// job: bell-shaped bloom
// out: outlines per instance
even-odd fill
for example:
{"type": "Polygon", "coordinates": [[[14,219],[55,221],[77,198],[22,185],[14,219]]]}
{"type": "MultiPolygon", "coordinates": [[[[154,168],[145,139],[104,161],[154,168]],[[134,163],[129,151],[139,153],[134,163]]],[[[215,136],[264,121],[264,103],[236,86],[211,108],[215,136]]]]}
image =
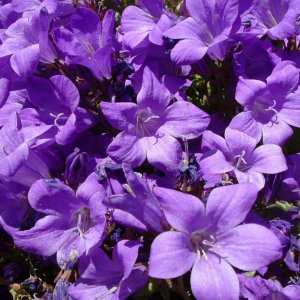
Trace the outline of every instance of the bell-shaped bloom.
{"type": "Polygon", "coordinates": [[[277,64],[280,63],[281,59],[276,53],[274,48],[269,40],[262,41],[254,35],[253,37],[242,40],[241,50],[234,53],[233,58],[234,56],[234,68],[236,75],[244,78],[251,79],[255,79],[263,81],[270,75],[277,64]],[[251,55],[255,52],[256,55],[251,55]]]}
{"type": "Polygon", "coordinates": [[[11,234],[19,228],[24,223],[26,219],[26,215],[28,215],[30,207],[26,195],[27,192],[23,185],[12,183],[14,182],[10,182],[5,184],[0,184],[1,199],[0,200],[0,224],[7,232],[11,234]]]}
{"type": "Polygon", "coordinates": [[[186,0],[185,3],[190,16],[165,32],[164,35],[169,38],[174,39],[179,41],[173,49],[171,53],[171,57],[176,63],[181,65],[194,63],[203,58],[206,53],[214,60],[223,60],[226,54],[227,47],[226,42],[231,34],[237,29],[235,25],[239,14],[239,1],[235,0],[186,0]]]}
{"type": "Polygon", "coordinates": [[[283,200],[289,200],[287,201],[295,200],[299,199],[300,191],[300,153],[296,153],[287,157],[288,165],[288,170],[285,171],[282,175],[277,192],[278,196],[283,200]]]}
{"type": "Polygon", "coordinates": [[[206,154],[201,158],[200,165],[201,169],[204,174],[220,174],[233,171],[235,176],[240,183],[250,182],[255,183],[258,189],[262,189],[265,184],[265,179],[262,173],[267,174],[276,174],[285,171],[287,168],[285,157],[280,146],[273,144],[268,144],[260,146],[256,148],[256,140],[244,133],[228,128],[225,131],[225,140],[221,137],[207,130],[203,135],[202,146],[202,151],[206,154]]]}
{"type": "Polygon", "coordinates": [[[128,165],[124,163],[123,168],[128,184],[123,185],[127,191],[127,193],[113,195],[107,198],[102,202],[108,206],[108,207],[122,210],[134,216],[138,220],[147,226],[147,228],[160,232],[164,230],[168,225],[163,213],[159,202],[153,194],[148,182],[137,174],[133,172],[132,168],[128,165]]]}
{"type": "Polygon", "coordinates": [[[262,137],[265,144],[269,143],[281,145],[294,133],[290,126],[300,127],[300,111],[299,98],[300,94],[299,79],[299,70],[288,62],[282,62],[277,65],[270,76],[267,77],[266,82],[253,79],[245,79],[240,77],[236,90],[236,100],[244,107],[244,111],[234,117],[229,126],[230,128],[242,131],[255,138],[258,142],[262,137]]]}
{"type": "Polygon", "coordinates": [[[80,279],[68,288],[68,293],[72,299],[79,300],[112,299],[110,300],[126,299],[145,285],[148,279],[145,266],[134,267],[138,256],[138,251],[141,244],[135,241],[122,240],[114,247],[111,261],[103,251],[97,248],[94,248],[89,255],[82,258],[79,264],[79,269],[80,279]]]}
{"type": "Polygon", "coordinates": [[[113,11],[107,11],[101,24],[101,22],[98,15],[90,9],[82,7],[79,7],[72,15],[70,19],[70,30],[63,28],[57,28],[52,31],[52,34],[56,45],[70,60],[73,63],[85,66],[90,69],[95,76],[100,79],[104,77],[109,78],[111,75],[111,56],[113,51],[114,33],[114,25],[115,19],[113,11]]]}
{"type": "Polygon", "coordinates": [[[154,193],[160,201],[168,221],[175,230],[162,233],[156,237],[151,246],[149,262],[149,276],[156,278],[173,278],[183,275],[191,269],[191,288],[195,298],[206,300],[239,299],[239,282],[233,267],[245,271],[256,270],[267,265],[281,257],[281,245],[278,239],[269,229],[257,224],[241,224],[245,219],[256,199],[257,191],[255,185],[248,183],[215,188],[210,194],[206,206],[196,197],[171,190],[155,187],[154,193]]]}
{"type": "Polygon", "coordinates": [[[239,279],[241,290],[241,297],[251,300],[269,300],[273,299],[284,300],[295,300],[300,299],[300,286],[296,285],[289,285],[283,288],[281,284],[277,280],[273,280],[269,279],[267,280],[262,278],[258,276],[253,277],[249,277],[243,274],[239,275],[239,279]]]}
{"type": "Polygon", "coordinates": [[[0,133],[0,176],[2,180],[11,180],[15,182],[19,182],[20,184],[29,186],[36,180],[49,175],[47,166],[39,156],[36,150],[43,149],[53,142],[51,137],[56,133],[55,127],[47,125],[23,126],[20,116],[15,113],[13,113],[7,123],[1,128],[0,133]]]}
{"type": "MultiPolygon", "coordinates": [[[[133,195],[133,190],[136,190],[136,195],[143,190],[143,184],[147,184],[140,178],[141,184],[136,183],[135,176],[139,175],[134,174],[130,166],[126,164],[122,165],[113,163],[110,158],[105,158],[96,166],[96,171],[99,177],[99,181],[103,186],[106,192],[106,196],[103,200],[103,204],[106,205],[111,213],[112,221],[117,223],[125,227],[131,227],[143,232],[147,231],[147,220],[144,221],[144,216],[148,215],[145,212],[149,211],[149,207],[155,207],[156,203],[149,203],[145,209],[142,205],[144,204],[143,200],[139,203],[134,203],[134,207],[132,207],[126,203],[122,203],[122,199],[126,199],[126,193],[133,195]],[[114,201],[110,199],[114,195],[116,195],[116,200],[120,199],[121,201],[115,203],[115,207],[114,206],[114,201]],[[138,191],[135,186],[139,186],[138,191]],[[120,209],[115,208],[120,206],[120,209]],[[117,197],[121,195],[121,198],[117,197]],[[129,176],[125,175],[128,173],[129,176]]],[[[159,224],[150,224],[150,228],[161,228],[160,221],[159,224]]],[[[149,212],[155,217],[155,210],[158,211],[156,207],[153,212],[149,212]]],[[[145,185],[144,191],[148,192],[149,188],[145,185]]],[[[151,200],[151,196],[145,198],[151,200]]],[[[159,220],[156,215],[155,221],[159,220]]],[[[162,216],[160,211],[158,216],[162,216]]]]}
{"type": "Polygon", "coordinates": [[[300,4],[298,0],[255,0],[250,10],[250,14],[258,21],[258,24],[261,29],[261,35],[266,34],[272,39],[277,39],[281,40],[292,37],[297,35],[296,22],[300,12],[300,4]]]}
{"type": "Polygon", "coordinates": [[[72,189],[57,179],[42,179],[35,182],[31,187],[28,194],[28,199],[30,204],[33,209],[46,215],[37,221],[35,225],[29,230],[19,231],[14,234],[14,238],[15,244],[27,251],[41,255],[50,256],[57,253],[57,259],[58,263],[61,268],[68,268],[83,254],[88,252],[92,247],[101,242],[105,228],[105,224],[106,220],[105,216],[107,209],[102,205],[103,189],[97,180],[97,174],[93,173],[86,180],[78,189],[75,195],[72,189]]]}
{"type": "Polygon", "coordinates": [[[93,126],[95,121],[94,115],[84,108],[78,107],[80,96],[76,87],[70,79],[63,75],[55,75],[50,78],[50,80],[39,77],[31,77],[28,81],[27,89],[30,102],[37,108],[41,115],[45,115],[45,118],[40,120],[45,123],[57,126],[58,132],[55,137],[58,144],[67,144],[74,140],[78,134],[93,126]]]}
{"type": "Polygon", "coordinates": [[[164,8],[163,0],[154,0],[150,1],[144,0],[138,0],[139,7],[133,6],[128,6],[124,11],[122,15],[121,24],[121,32],[124,36],[122,38],[122,42],[126,48],[132,50],[136,48],[145,47],[149,46],[150,42],[157,45],[162,45],[164,42],[163,37],[163,33],[172,26],[174,22],[175,16],[173,15],[164,8]]]}
{"type": "Polygon", "coordinates": [[[101,108],[103,113],[112,126],[122,131],[116,137],[107,149],[107,154],[117,162],[120,163],[125,162],[129,163],[134,167],[141,165],[147,157],[148,162],[162,170],[169,172],[175,171],[181,159],[182,153],[181,145],[175,138],[184,138],[189,139],[198,137],[206,128],[209,122],[209,116],[190,102],[179,101],[169,105],[171,98],[169,90],[161,83],[158,80],[150,69],[147,66],[144,70],[142,87],[137,96],[137,104],[133,103],[115,103],[101,102],[101,108]]]}
{"type": "Polygon", "coordinates": [[[21,76],[28,76],[34,72],[40,60],[44,62],[53,62],[57,56],[55,51],[49,42],[48,36],[48,32],[51,20],[51,19],[45,6],[40,12],[26,17],[20,18],[6,29],[4,34],[2,36],[2,43],[0,47],[0,57],[10,56],[10,64],[15,73],[21,76]]]}

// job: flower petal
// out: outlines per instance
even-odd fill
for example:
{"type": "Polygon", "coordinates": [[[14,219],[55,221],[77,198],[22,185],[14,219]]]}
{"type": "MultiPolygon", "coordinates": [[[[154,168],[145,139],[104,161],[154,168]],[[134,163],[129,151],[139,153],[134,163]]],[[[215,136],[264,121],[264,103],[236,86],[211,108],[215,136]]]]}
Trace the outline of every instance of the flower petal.
{"type": "Polygon", "coordinates": [[[37,66],[39,61],[39,57],[40,51],[39,46],[38,44],[34,44],[19,51],[13,55],[12,56],[10,60],[12,68],[19,76],[25,76],[25,77],[35,72],[37,66]]]}
{"type": "MultiPolygon", "coordinates": [[[[286,123],[290,123],[289,119],[286,119],[281,113],[283,110],[278,114],[279,118],[277,118],[276,122],[271,122],[262,125],[263,143],[266,144],[273,144],[282,145],[293,135],[293,131],[292,128],[286,123]],[[284,121],[287,120],[287,122],[284,121]]],[[[296,111],[289,110],[285,112],[289,114],[290,114],[289,118],[292,117],[293,118],[296,114],[297,115],[296,111]]],[[[297,117],[298,119],[299,117],[299,113],[297,117]]]]}
{"type": "Polygon", "coordinates": [[[262,134],[262,125],[254,119],[254,118],[251,111],[246,111],[238,114],[234,117],[229,125],[229,128],[235,129],[245,133],[249,135],[255,139],[258,143],[260,141],[262,134]]]}
{"type": "Polygon", "coordinates": [[[117,103],[101,102],[101,109],[103,113],[111,125],[115,128],[119,130],[123,130],[129,132],[134,130],[136,123],[136,115],[138,110],[138,106],[134,103],[128,103],[130,102],[121,103],[123,102],[117,103]]]}
{"type": "Polygon", "coordinates": [[[258,191],[255,185],[250,183],[243,184],[239,184],[227,186],[216,188],[210,193],[207,203],[206,207],[206,211],[207,217],[211,224],[207,227],[209,231],[218,232],[225,232],[230,229],[238,225],[245,220],[245,219],[256,199],[258,191]]]}
{"type": "Polygon", "coordinates": [[[73,190],[62,182],[57,179],[40,179],[33,184],[30,189],[28,195],[28,199],[31,206],[37,211],[55,216],[66,216],[71,215],[74,209],[75,205],[75,196],[73,190]]]}
{"type": "Polygon", "coordinates": [[[235,168],[226,158],[222,152],[218,150],[213,150],[215,151],[210,151],[206,153],[205,154],[201,159],[199,163],[201,168],[201,171],[205,174],[220,174],[225,173],[231,171],[235,168]]]}
{"type": "Polygon", "coordinates": [[[56,253],[66,239],[64,233],[67,228],[67,221],[59,217],[55,216],[47,216],[37,221],[34,227],[29,230],[21,231],[16,232],[13,237],[16,245],[26,251],[45,256],[50,256],[56,253]]]}
{"type": "Polygon", "coordinates": [[[189,242],[190,235],[178,232],[168,231],[170,232],[165,232],[156,237],[151,246],[150,256],[149,263],[149,276],[156,278],[174,278],[182,275],[189,271],[194,263],[196,258],[196,253],[190,249],[190,240],[189,242]]]}
{"type": "Polygon", "coordinates": [[[115,160],[115,161],[120,163],[125,162],[130,163],[134,167],[138,166],[142,164],[146,158],[146,152],[140,144],[140,140],[138,140],[136,136],[131,135],[124,132],[120,132],[122,133],[118,134],[111,144],[109,146],[107,150],[107,154],[115,160]]]}
{"type": "Polygon", "coordinates": [[[191,275],[191,285],[192,291],[196,299],[207,300],[221,300],[228,299],[235,300],[239,299],[239,284],[237,276],[233,269],[226,261],[221,258],[219,258],[212,254],[208,254],[206,259],[203,255],[200,259],[198,258],[192,270],[191,275]]]}
{"type": "Polygon", "coordinates": [[[300,127],[300,105],[299,101],[300,93],[300,88],[298,88],[295,92],[290,94],[286,97],[281,110],[279,111],[278,115],[280,118],[282,120],[288,124],[289,124],[296,127],[300,127]]]}
{"type": "Polygon", "coordinates": [[[188,39],[184,40],[180,40],[172,50],[171,53],[171,58],[176,64],[180,65],[184,65],[191,64],[197,62],[204,57],[208,49],[206,46],[204,46],[200,40],[191,40],[188,39]]]}
{"type": "Polygon", "coordinates": [[[201,225],[203,221],[205,213],[204,206],[202,202],[197,198],[191,195],[186,194],[181,192],[169,189],[157,187],[153,187],[153,192],[159,201],[162,207],[167,220],[170,224],[174,228],[179,231],[190,233],[197,230],[201,225]]]}
{"type": "Polygon", "coordinates": [[[206,129],[208,125],[210,120],[209,115],[204,112],[191,103],[184,101],[178,101],[173,104],[166,109],[165,114],[163,118],[164,123],[161,129],[171,135],[177,138],[183,138],[192,139],[197,137],[206,129]],[[184,126],[181,125],[184,124],[184,126]]]}
{"type": "Polygon", "coordinates": [[[138,254],[139,248],[143,245],[137,241],[129,240],[122,240],[114,247],[113,252],[113,262],[121,269],[123,269],[123,278],[127,278],[130,274],[133,268],[138,256],[138,254]]]}
{"type": "Polygon", "coordinates": [[[158,132],[159,137],[144,137],[141,141],[143,147],[147,152],[147,158],[150,164],[164,171],[169,172],[174,172],[176,171],[182,156],[182,151],[180,143],[176,139],[170,135],[158,132]]]}
{"type": "Polygon", "coordinates": [[[218,237],[218,243],[221,247],[213,250],[226,259],[233,266],[242,270],[249,271],[258,270],[259,268],[267,266],[274,261],[280,258],[282,254],[281,251],[281,244],[277,237],[268,229],[260,225],[254,224],[246,224],[237,227],[225,233],[218,237]]]}
{"type": "Polygon", "coordinates": [[[287,170],[287,166],[285,157],[280,146],[271,144],[266,144],[268,145],[263,145],[255,149],[251,157],[251,161],[252,169],[258,172],[266,174],[275,174],[280,173],[286,170],[287,170]]]}
{"type": "Polygon", "coordinates": [[[251,183],[255,184],[258,190],[261,190],[265,185],[265,180],[264,175],[254,170],[250,169],[245,172],[242,172],[235,168],[234,173],[239,183],[251,183]]]}
{"type": "Polygon", "coordinates": [[[245,106],[253,103],[253,102],[257,97],[259,95],[266,89],[267,85],[262,81],[251,79],[244,79],[243,77],[239,77],[239,81],[237,85],[236,92],[236,99],[241,105],[245,106]]]}
{"type": "Polygon", "coordinates": [[[243,150],[246,154],[251,154],[255,148],[257,143],[257,141],[253,138],[247,134],[238,130],[233,129],[229,127],[230,128],[226,128],[225,133],[225,139],[228,146],[231,151],[232,156],[241,154],[243,150]]]}
{"type": "Polygon", "coordinates": [[[284,64],[279,70],[277,66],[277,68],[275,72],[273,71],[271,75],[267,78],[267,82],[268,88],[273,95],[276,95],[276,98],[281,98],[294,91],[295,89],[299,84],[299,71],[296,67],[291,64],[287,64],[287,65],[284,64]]]}
{"type": "Polygon", "coordinates": [[[170,93],[167,89],[156,77],[149,67],[144,67],[142,87],[140,91],[137,96],[137,102],[140,107],[150,107],[154,113],[161,113],[166,107],[171,99],[170,93]]]}

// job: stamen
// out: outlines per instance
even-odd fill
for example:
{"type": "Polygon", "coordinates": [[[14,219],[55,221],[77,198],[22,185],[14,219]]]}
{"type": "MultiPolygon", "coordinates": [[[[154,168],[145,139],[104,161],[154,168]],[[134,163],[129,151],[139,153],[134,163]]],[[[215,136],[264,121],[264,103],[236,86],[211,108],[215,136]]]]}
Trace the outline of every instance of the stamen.
{"type": "Polygon", "coordinates": [[[135,198],[136,198],[136,195],[132,189],[128,184],[123,184],[123,188],[132,196],[135,198]]]}
{"type": "Polygon", "coordinates": [[[269,107],[264,110],[267,111],[272,111],[276,114],[278,114],[278,111],[273,107],[275,107],[277,103],[276,104],[276,100],[273,100],[273,104],[269,107]]]}
{"type": "Polygon", "coordinates": [[[154,17],[151,15],[143,11],[141,14],[142,15],[150,18],[154,20],[154,17]]]}
{"type": "Polygon", "coordinates": [[[96,297],[96,300],[101,300],[107,298],[105,297],[109,295],[112,294],[117,291],[118,287],[116,286],[113,287],[105,293],[98,297],[96,297]]]}
{"type": "Polygon", "coordinates": [[[78,216],[77,221],[77,225],[76,227],[81,237],[84,237],[85,233],[88,230],[90,221],[90,213],[88,209],[86,208],[81,208],[77,213],[78,216]]]}
{"type": "Polygon", "coordinates": [[[64,113],[59,113],[56,117],[54,121],[54,123],[57,127],[62,126],[57,123],[62,120],[63,121],[65,121],[69,118],[65,116],[64,117],[64,113]]]}
{"type": "Polygon", "coordinates": [[[138,136],[152,135],[150,131],[151,127],[155,126],[155,123],[149,124],[151,120],[159,119],[159,116],[155,115],[153,115],[150,108],[148,106],[145,111],[145,109],[140,111],[137,115],[136,118],[136,132],[138,136]]]}
{"type": "Polygon", "coordinates": [[[204,250],[202,248],[201,251],[206,260],[208,259],[208,258],[204,250]]]}
{"type": "Polygon", "coordinates": [[[81,213],[79,213],[78,218],[77,225],[77,229],[81,237],[83,237],[84,234],[80,226],[81,226],[82,217],[81,213]]]}
{"type": "Polygon", "coordinates": [[[269,27],[269,28],[273,27],[277,25],[277,23],[273,15],[269,9],[267,12],[267,13],[270,22],[266,22],[269,27]]]}
{"type": "Polygon", "coordinates": [[[244,158],[245,153],[246,153],[244,149],[241,153],[241,154],[234,156],[234,159],[238,158],[238,160],[236,164],[235,165],[238,170],[242,165],[242,164],[247,165],[247,163],[245,159],[244,158]]]}

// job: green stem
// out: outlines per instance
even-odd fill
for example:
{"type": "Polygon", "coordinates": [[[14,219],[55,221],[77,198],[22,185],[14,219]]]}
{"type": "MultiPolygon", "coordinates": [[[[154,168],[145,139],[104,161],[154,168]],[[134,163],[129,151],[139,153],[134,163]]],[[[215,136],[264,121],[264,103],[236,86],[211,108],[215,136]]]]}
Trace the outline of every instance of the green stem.
{"type": "Polygon", "coordinates": [[[183,298],[183,299],[188,300],[190,300],[191,299],[186,290],[184,286],[183,277],[184,276],[180,276],[180,278],[179,276],[177,280],[178,286],[178,290],[180,294],[183,298]]]}

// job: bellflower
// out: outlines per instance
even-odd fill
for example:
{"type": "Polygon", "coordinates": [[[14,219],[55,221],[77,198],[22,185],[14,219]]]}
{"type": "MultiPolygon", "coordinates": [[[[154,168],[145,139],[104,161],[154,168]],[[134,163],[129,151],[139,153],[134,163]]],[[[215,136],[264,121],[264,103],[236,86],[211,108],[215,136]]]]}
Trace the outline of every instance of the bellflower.
{"type": "Polygon", "coordinates": [[[105,199],[103,203],[109,207],[119,209],[129,213],[144,224],[149,228],[158,232],[163,231],[164,227],[168,227],[168,224],[161,209],[159,202],[153,194],[150,187],[148,182],[135,173],[133,171],[129,165],[124,164],[123,168],[128,184],[124,185],[128,192],[127,195],[126,193],[113,195],[105,199]]]}
{"type": "Polygon", "coordinates": [[[142,88],[137,96],[137,104],[133,103],[115,103],[101,102],[101,108],[103,113],[112,126],[122,131],[117,136],[109,146],[107,150],[108,155],[113,158],[116,162],[126,162],[132,164],[133,167],[141,165],[147,157],[148,162],[161,169],[169,172],[175,170],[181,159],[182,150],[180,144],[175,138],[185,138],[189,139],[197,137],[201,134],[208,125],[209,121],[209,116],[190,102],[180,101],[168,106],[171,99],[169,90],[162,84],[158,80],[149,68],[144,69],[142,88]]]}
{"type": "Polygon", "coordinates": [[[239,278],[241,289],[241,296],[247,299],[252,300],[269,300],[273,299],[284,300],[295,300],[300,299],[300,287],[296,285],[289,285],[283,288],[281,284],[276,280],[270,280],[272,279],[267,280],[260,277],[256,276],[252,278],[242,274],[239,278]]]}
{"type": "Polygon", "coordinates": [[[76,196],[72,189],[57,179],[42,179],[35,182],[31,187],[28,194],[28,199],[32,208],[39,212],[45,214],[31,229],[23,231],[19,231],[14,234],[15,244],[27,251],[46,256],[50,256],[57,253],[57,261],[61,268],[67,268],[83,254],[101,241],[105,228],[105,220],[106,208],[102,205],[101,200],[104,192],[97,180],[97,174],[91,174],[82,185],[78,188],[76,196]]]}
{"type": "Polygon", "coordinates": [[[300,154],[296,153],[287,157],[288,165],[288,170],[286,170],[283,174],[278,191],[278,195],[280,199],[287,200],[295,200],[299,199],[300,191],[300,154]]]}
{"type": "Polygon", "coordinates": [[[31,74],[35,71],[40,60],[44,62],[53,62],[57,56],[55,51],[49,42],[48,37],[48,32],[51,19],[46,8],[31,16],[21,18],[9,26],[2,38],[2,43],[0,47],[0,58],[3,57],[10,56],[10,64],[15,73],[21,76],[27,76],[31,74]]]}
{"type": "Polygon", "coordinates": [[[150,42],[157,45],[163,45],[164,41],[163,38],[163,33],[172,26],[175,18],[175,16],[168,12],[165,8],[162,0],[154,0],[150,1],[144,0],[139,0],[138,3],[140,7],[132,6],[128,6],[124,11],[122,15],[121,24],[121,32],[124,36],[123,35],[122,41],[125,47],[131,50],[141,47],[149,46],[150,42]]]}
{"type": "Polygon", "coordinates": [[[92,113],[85,109],[78,106],[80,98],[79,92],[73,82],[64,75],[54,75],[49,80],[39,77],[31,77],[28,81],[27,89],[30,102],[39,110],[41,117],[41,122],[53,125],[59,130],[55,137],[58,144],[66,144],[74,140],[79,133],[88,129],[94,124],[95,119],[92,113]]]}
{"type": "MultiPolygon", "coordinates": [[[[103,200],[103,204],[107,206],[112,218],[112,221],[122,225],[122,226],[135,228],[143,232],[148,230],[145,224],[149,224],[151,228],[159,228],[161,231],[161,224],[155,224],[157,223],[150,224],[145,219],[150,207],[150,213],[157,221],[162,214],[155,215],[158,211],[156,203],[148,203],[145,208],[141,206],[144,204],[143,199],[139,199],[133,206],[129,205],[132,199],[129,198],[129,203],[122,203],[123,199],[127,199],[125,192],[129,193],[129,195],[134,196],[139,195],[139,191],[149,191],[149,188],[143,180],[136,178],[138,175],[133,173],[133,172],[129,165],[125,164],[122,165],[113,163],[110,158],[102,160],[96,167],[96,171],[99,176],[99,181],[103,186],[106,192],[106,196],[103,200]],[[116,196],[116,201],[111,200],[115,194],[116,196]],[[154,207],[154,211],[151,211],[151,207],[154,207]],[[117,209],[118,205],[121,209],[117,209]],[[139,200],[142,200],[140,204],[139,200]]],[[[152,199],[152,196],[147,195],[147,199],[152,199]]]]}
{"type": "Polygon", "coordinates": [[[138,249],[142,245],[135,241],[121,240],[114,248],[111,261],[101,249],[94,248],[90,254],[80,260],[79,269],[80,279],[68,288],[68,292],[72,299],[76,300],[87,299],[85,300],[106,299],[114,300],[121,299],[126,299],[145,285],[148,279],[144,266],[136,267],[134,266],[138,255],[138,249]]]}
{"type": "Polygon", "coordinates": [[[297,35],[296,26],[296,21],[300,11],[300,6],[299,1],[295,0],[255,0],[251,9],[250,10],[250,14],[254,16],[258,22],[263,34],[267,34],[270,38],[275,39],[282,40],[286,38],[292,37],[297,35]]]}
{"type": "Polygon", "coordinates": [[[1,199],[0,202],[0,224],[5,230],[11,234],[21,226],[24,220],[30,209],[28,201],[26,195],[26,190],[23,185],[12,183],[7,184],[0,184],[1,199]]]}
{"type": "Polygon", "coordinates": [[[236,100],[244,107],[244,111],[234,117],[229,126],[230,128],[239,130],[248,134],[253,137],[258,141],[262,138],[264,143],[271,143],[281,145],[294,133],[289,125],[300,127],[300,114],[299,97],[300,93],[299,80],[299,70],[288,62],[282,62],[275,67],[271,75],[267,77],[266,82],[260,80],[239,78],[236,90],[236,100]]]}
{"type": "Polygon", "coordinates": [[[280,146],[273,144],[267,144],[255,148],[257,143],[255,139],[242,132],[228,128],[225,131],[225,140],[221,137],[207,130],[203,135],[202,148],[207,151],[200,161],[200,165],[201,169],[204,174],[220,174],[233,171],[235,176],[240,183],[247,182],[251,182],[256,184],[258,189],[262,189],[266,183],[262,173],[269,174],[274,174],[282,172],[287,169],[286,161],[284,155],[280,146]],[[208,149],[212,150],[209,153],[208,149]]]}
{"type": "Polygon", "coordinates": [[[159,199],[167,219],[176,230],[162,233],[156,237],[151,246],[149,269],[149,276],[157,278],[173,278],[183,275],[191,269],[191,286],[194,296],[198,299],[208,300],[235,299],[239,299],[239,285],[238,278],[232,266],[238,269],[248,271],[256,270],[269,264],[281,256],[281,244],[274,234],[263,226],[255,224],[242,224],[256,199],[257,191],[255,185],[248,183],[216,188],[210,194],[206,206],[196,197],[171,190],[156,187],[153,192],[159,199]]]}
{"type": "MultiPolygon", "coordinates": [[[[45,176],[49,176],[47,165],[42,160],[37,153],[37,149],[43,149],[49,145],[49,141],[48,137],[55,133],[55,129],[51,126],[45,125],[37,126],[23,126],[20,116],[14,112],[10,117],[9,121],[1,128],[0,133],[0,176],[3,180],[7,179],[16,182],[20,182],[21,184],[30,186],[35,180],[45,176]]],[[[51,143],[51,137],[50,139],[50,145],[51,143]]]]}
{"type": "Polygon", "coordinates": [[[107,11],[101,24],[101,22],[98,15],[90,9],[82,7],[75,10],[70,19],[70,30],[63,28],[57,28],[53,30],[52,34],[57,46],[64,54],[68,56],[71,62],[77,64],[85,66],[90,69],[97,78],[102,79],[103,77],[110,78],[111,74],[111,58],[114,39],[113,33],[115,20],[113,11],[107,11]],[[89,23],[85,21],[89,19],[89,23]]]}
{"type": "Polygon", "coordinates": [[[214,60],[223,60],[225,56],[227,48],[226,42],[231,34],[237,29],[235,25],[239,14],[239,1],[235,0],[212,0],[186,0],[185,3],[190,16],[165,32],[164,35],[169,38],[174,39],[179,41],[173,49],[171,53],[171,57],[176,63],[181,65],[194,63],[203,58],[206,53],[214,60]]]}
{"type": "Polygon", "coordinates": [[[280,63],[281,59],[276,53],[274,48],[269,40],[262,41],[254,36],[252,38],[248,38],[242,41],[242,46],[241,51],[234,53],[234,69],[237,76],[241,76],[244,78],[261,80],[262,81],[266,79],[270,75],[277,64],[280,63]],[[256,55],[252,55],[255,51],[256,55]]]}

